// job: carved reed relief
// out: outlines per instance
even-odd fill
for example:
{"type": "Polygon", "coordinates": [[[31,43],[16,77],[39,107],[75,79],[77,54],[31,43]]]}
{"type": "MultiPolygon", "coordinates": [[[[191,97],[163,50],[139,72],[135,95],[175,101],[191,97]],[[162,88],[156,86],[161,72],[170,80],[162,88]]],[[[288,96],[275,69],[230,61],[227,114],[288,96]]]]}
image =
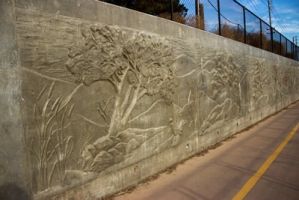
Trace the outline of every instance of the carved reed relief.
{"type": "Polygon", "coordinates": [[[34,166],[33,177],[33,181],[35,190],[40,191],[44,190],[55,184],[64,182],[66,170],[69,168],[69,159],[73,150],[73,136],[65,134],[66,130],[72,125],[71,117],[74,107],[71,101],[73,95],[74,95],[81,85],[79,85],[67,96],[53,97],[53,91],[55,87],[55,82],[52,82],[51,85],[45,85],[39,93],[34,104],[33,109],[35,128],[34,134],[26,139],[27,144],[30,152],[33,168],[34,166]]]}

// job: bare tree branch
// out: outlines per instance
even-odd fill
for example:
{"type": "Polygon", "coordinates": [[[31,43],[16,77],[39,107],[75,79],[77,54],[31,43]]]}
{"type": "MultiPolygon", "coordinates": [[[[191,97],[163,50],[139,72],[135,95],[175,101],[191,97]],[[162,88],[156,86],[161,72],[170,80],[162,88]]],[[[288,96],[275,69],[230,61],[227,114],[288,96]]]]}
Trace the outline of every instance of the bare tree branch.
{"type": "Polygon", "coordinates": [[[164,101],[163,99],[159,99],[157,100],[151,104],[151,106],[145,111],[139,114],[128,121],[128,123],[131,123],[136,120],[143,116],[153,109],[157,104],[164,101]]]}
{"type": "Polygon", "coordinates": [[[92,124],[101,128],[107,128],[107,125],[103,125],[93,121],[93,120],[90,119],[80,114],[76,114],[83,119],[91,124],[92,124]]]}
{"type": "Polygon", "coordinates": [[[121,121],[122,121],[122,124],[125,124],[128,120],[128,118],[133,110],[138,100],[138,96],[140,88],[140,84],[139,83],[133,94],[133,96],[131,102],[128,107],[124,113],[124,114],[121,121]]]}
{"type": "Polygon", "coordinates": [[[125,95],[125,97],[121,106],[121,110],[124,111],[125,110],[125,106],[126,106],[131,95],[131,91],[133,86],[131,85],[129,85],[125,95]]]}

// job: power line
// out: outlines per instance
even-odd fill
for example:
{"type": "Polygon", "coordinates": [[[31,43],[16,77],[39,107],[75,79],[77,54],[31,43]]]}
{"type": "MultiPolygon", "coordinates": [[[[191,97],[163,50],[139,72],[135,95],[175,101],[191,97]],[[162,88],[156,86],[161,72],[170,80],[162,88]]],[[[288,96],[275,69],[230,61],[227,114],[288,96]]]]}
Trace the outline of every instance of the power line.
{"type": "MultiPolygon", "coordinates": [[[[253,4],[254,1],[249,0],[245,0],[247,1],[243,3],[248,4],[248,5],[250,7],[248,7],[247,7],[244,5],[243,4],[241,5],[245,7],[245,8],[253,13],[261,13],[263,14],[267,11],[263,10],[262,12],[258,11],[261,9],[256,8],[259,6],[257,4],[253,4]],[[249,8],[253,8],[251,9],[248,8],[251,7],[249,8]]],[[[261,18],[260,16],[259,18],[261,18]]]]}
{"type": "Polygon", "coordinates": [[[255,14],[258,10],[256,4],[252,3],[255,1],[250,0],[246,0],[247,4],[249,4],[251,8],[255,11],[255,14]]]}
{"type": "MultiPolygon", "coordinates": [[[[272,17],[269,16],[272,15],[276,18],[274,19],[276,19],[280,21],[281,22],[281,16],[277,17],[276,12],[277,12],[272,2],[271,4],[271,8],[273,9],[269,9],[269,6],[268,1],[270,0],[260,0],[261,3],[268,7],[268,12],[267,14],[269,19],[269,23],[274,29],[272,22],[272,17]],[[269,14],[269,10],[270,12],[272,14],[269,14]],[[270,22],[271,19],[271,24],[270,22]]],[[[257,5],[255,1],[253,0],[246,0],[247,3],[257,12],[258,8],[257,10],[257,5]]],[[[280,26],[280,23],[277,23],[276,26],[280,29],[282,30],[288,28],[283,24],[285,23],[281,23],[281,24],[280,26]]]]}
{"type": "Polygon", "coordinates": [[[261,0],[262,3],[266,6],[268,6],[267,1],[268,0],[261,0]]]}
{"type": "MultiPolygon", "coordinates": [[[[278,13],[273,3],[273,1],[271,5],[272,7],[272,13],[275,18],[276,19],[281,20],[282,19],[281,16],[278,16],[277,18],[276,12],[278,15],[278,13]]],[[[285,23],[280,24],[282,25],[278,24],[277,25],[280,29],[284,29],[287,27],[283,24],[285,23]]],[[[261,1],[264,5],[268,6],[268,0],[261,0],[261,1]]]]}
{"type": "Polygon", "coordinates": [[[256,1],[252,0],[249,2],[251,2],[257,12],[259,9],[258,8],[258,4],[257,6],[256,1]]]}
{"type": "MultiPolygon", "coordinates": [[[[275,8],[273,4],[272,6],[273,10],[273,14],[275,15],[278,20],[280,20],[280,22],[282,22],[283,18],[276,9],[276,6],[275,8]]],[[[281,23],[281,25],[284,26],[282,27],[286,29],[287,28],[285,24],[283,23],[281,23]]]]}
{"type": "Polygon", "coordinates": [[[285,24],[281,21],[280,17],[277,17],[276,14],[273,14],[276,20],[277,18],[278,20],[277,24],[276,22],[275,25],[283,31],[283,30],[287,29],[286,25],[283,25],[285,24]]]}
{"type": "MultiPolygon", "coordinates": [[[[270,2],[270,0],[262,0],[261,1],[264,5],[268,6],[269,10],[269,19],[270,25],[274,30],[274,34],[275,32],[275,27],[271,26],[272,24],[272,19],[271,14],[272,16],[272,13],[276,20],[278,20],[281,22],[282,19],[281,16],[277,17],[278,13],[274,6],[270,2]],[[265,2],[267,1],[267,2],[269,1],[269,7],[268,4],[265,2]],[[276,12],[273,12],[274,11],[276,12]]],[[[219,12],[220,16],[226,20],[228,22],[234,25],[242,28],[243,30],[244,28],[241,24],[234,22],[225,16],[223,14],[220,10],[219,12]]],[[[255,1],[250,0],[246,0],[247,4],[249,4],[255,11],[255,13],[258,12],[257,5],[255,2],[255,1]]],[[[285,23],[275,23],[278,28],[282,30],[288,28],[283,24],[285,23]]],[[[218,8],[209,0],[207,0],[208,2],[213,8],[216,12],[218,12],[218,8]]],[[[249,10],[248,8],[247,10],[249,10]]]]}
{"type": "Polygon", "coordinates": [[[209,0],[207,0],[210,5],[215,9],[215,11],[220,13],[221,16],[229,22],[230,22],[230,23],[242,28],[243,30],[244,28],[241,24],[237,23],[234,22],[229,19],[222,14],[221,11],[218,11],[218,10],[214,4],[213,6],[213,3],[209,0]]]}

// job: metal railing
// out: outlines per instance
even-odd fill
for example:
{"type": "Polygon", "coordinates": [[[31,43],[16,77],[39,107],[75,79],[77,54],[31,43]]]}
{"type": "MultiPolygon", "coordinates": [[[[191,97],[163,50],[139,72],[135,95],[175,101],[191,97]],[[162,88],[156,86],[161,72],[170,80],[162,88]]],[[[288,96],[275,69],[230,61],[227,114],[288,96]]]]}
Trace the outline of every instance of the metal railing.
{"type": "Polygon", "coordinates": [[[284,36],[244,6],[235,0],[100,0],[139,11],[171,20],[210,32],[248,44],[292,59],[299,60],[299,47],[284,36]]]}

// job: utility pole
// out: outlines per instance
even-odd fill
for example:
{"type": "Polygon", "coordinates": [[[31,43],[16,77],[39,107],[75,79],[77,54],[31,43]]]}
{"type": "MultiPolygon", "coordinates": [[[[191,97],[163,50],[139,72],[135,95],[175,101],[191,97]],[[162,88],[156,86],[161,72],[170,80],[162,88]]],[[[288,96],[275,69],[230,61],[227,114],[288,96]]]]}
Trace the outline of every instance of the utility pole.
{"type": "Polygon", "coordinates": [[[298,40],[297,42],[297,36],[293,36],[293,43],[297,45],[298,40]]]}
{"type": "Polygon", "coordinates": [[[170,6],[170,12],[171,16],[170,17],[172,21],[173,19],[173,0],[169,0],[170,6]]]}
{"type": "Polygon", "coordinates": [[[218,25],[219,31],[218,29],[219,35],[222,35],[221,30],[221,19],[220,4],[220,0],[217,0],[217,4],[218,16],[218,25]]]}
{"type": "Polygon", "coordinates": [[[268,5],[269,19],[269,24],[272,28],[272,19],[271,15],[272,9],[272,0],[268,0],[268,5]]]}
{"type": "Polygon", "coordinates": [[[200,16],[199,11],[200,13],[199,8],[199,0],[195,0],[195,9],[196,21],[196,25],[194,25],[198,28],[200,28],[200,24],[199,26],[200,22],[200,16]]]}
{"type": "Polygon", "coordinates": [[[268,5],[269,19],[270,30],[271,38],[271,48],[272,52],[274,51],[274,47],[273,36],[272,19],[271,15],[272,9],[272,0],[268,0],[267,3],[268,1],[268,5]]]}

